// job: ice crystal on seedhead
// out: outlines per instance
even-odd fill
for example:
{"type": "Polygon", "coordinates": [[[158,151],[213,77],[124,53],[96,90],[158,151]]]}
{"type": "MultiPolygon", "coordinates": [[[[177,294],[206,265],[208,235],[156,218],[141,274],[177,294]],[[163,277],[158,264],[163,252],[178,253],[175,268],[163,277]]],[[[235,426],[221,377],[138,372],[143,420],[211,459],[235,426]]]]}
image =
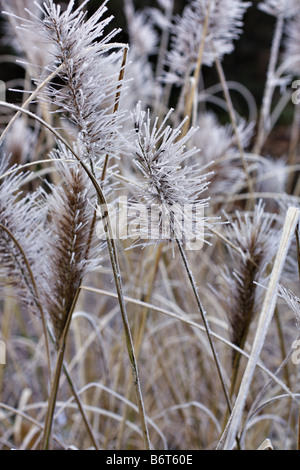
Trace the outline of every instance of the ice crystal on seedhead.
{"type": "MultiPolygon", "coordinates": [[[[202,1],[194,0],[186,6],[181,17],[177,16],[172,31],[172,39],[171,48],[166,60],[166,65],[170,68],[164,80],[176,83],[183,83],[186,76],[189,76],[195,66],[198,58],[200,45],[203,39],[204,30],[203,27],[207,13],[209,4],[208,0],[202,1]]],[[[217,56],[222,59],[224,55],[232,52],[234,48],[233,41],[238,38],[242,31],[243,22],[242,21],[244,13],[251,3],[238,0],[213,0],[211,6],[207,34],[205,38],[205,44],[202,61],[204,65],[211,66],[217,56]]]]}
{"type": "MultiPolygon", "coordinates": [[[[201,234],[203,238],[203,228],[207,221],[203,215],[204,209],[207,205],[208,199],[201,199],[201,194],[206,190],[209,183],[207,179],[208,174],[203,174],[198,164],[189,164],[188,160],[199,151],[195,147],[188,149],[188,144],[192,136],[196,133],[197,129],[190,129],[187,134],[180,137],[181,131],[185,121],[178,127],[174,129],[166,124],[172,111],[171,109],[160,125],[157,117],[152,123],[149,110],[146,112],[141,109],[141,104],[139,102],[133,115],[134,128],[136,133],[135,141],[128,143],[128,152],[141,176],[135,191],[133,204],[143,204],[148,208],[160,208],[160,218],[156,220],[158,227],[162,222],[164,217],[171,221],[171,227],[169,239],[176,239],[191,240],[192,229],[193,208],[201,219],[196,221],[201,230],[201,234]]],[[[160,231],[157,226],[156,235],[158,240],[160,231]]],[[[148,226],[144,226],[147,235],[148,226]]],[[[197,232],[193,235],[197,238],[197,232]]]]}

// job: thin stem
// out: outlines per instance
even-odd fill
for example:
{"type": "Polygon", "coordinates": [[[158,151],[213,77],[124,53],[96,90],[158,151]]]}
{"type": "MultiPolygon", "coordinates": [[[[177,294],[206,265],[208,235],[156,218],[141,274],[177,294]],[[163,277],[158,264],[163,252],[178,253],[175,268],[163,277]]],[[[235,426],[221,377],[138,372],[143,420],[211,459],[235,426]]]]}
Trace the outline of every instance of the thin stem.
{"type": "Polygon", "coordinates": [[[258,130],[257,138],[256,143],[253,150],[255,154],[260,154],[262,148],[265,141],[267,128],[267,121],[269,117],[270,113],[273,92],[274,90],[274,80],[276,68],[282,35],[283,31],[284,21],[284,13],[281,13],[277,18],[276,26],[271,49],[271,53],[270,58],[267,75],[267,79],[265,88],[261,113],[258,130]]]}
{"type": "Polygon", "coordinates": [[[300,406],[299,404],[298,411],[298,427],[297,442],[297,449],[299,452],[300,448],[300,406]]]}
{"type": "Polygon", "coordinates": [[[103,193],[102,189],[85,163],[81,161],[79,157],[75,154],[76,158],[87,173],[96,191],[103,220],[106,220],[106,228],[105,232],[114,278],[115,284],[117,291],[119,303],[123,324],[127,349],[133,373],[133,382],[135,389],[137,401],[141,422],[145,446],[148,451],[150,448],[150,442],[143,399],[141,389],[137,362],[129,323],[127,313],[126,305],[123,293],[123,289],[118,259],[118,255],[108,211],[105,197],[103,193]]]}
{"type": "MultiPolygon", "coordinates": [[[[134,331],[135,341],[135,351],[136,357],[138,360],[140,353],[142,344],[142,340],[144,336],[145,332],[146,325],[149,312],[149,307],[144,307],[141,316],[141,322],[137,324],[136,329],[139,331],[134,331]]],[[[153,286],[157,273],[159,261],[161,257],[162,248],[162,244],[160,244],[156,252],[154,263],[153,270],[147,291],[145,299],[146,304],[150,302],[153,286]]],[[[126,418],[128,411],[128,405],[126,404],[124,408],[122,425],[119,433],[118,440],[118,444],[117,448],[121,448],[125,426],[126,418]]],[[[129,400],[132,388],[131,383],[127,383],[126,398],[129,400]]]]}
{"type": "Polygon", "coordinates": [[[229,397],[224,378],[223,377],[220,364],[215,347],[212,337],[210,327],[203,308],[201,302],[195,282],[191,271],[188,262],[184,249],[180,240],[176,240],[183,262],[191,285],[197,304],[207,334],[208,340],[210,345],[217,370],[225,397],[229,413],[231,413],[232,409],[229,397]]]}
{"type": "MultiPolygon", "coordinates": [[[[156,76],[157,82],[161,77],[163,72],[164,66],[164,59],[168,46],[170,30],[169,26],[168,26],[163,29],[162,36],[160,41],[160,45],[159,49],[157,62],[156,67],[156,76]]],[[[165,8],[165,16],[168,23],[169,24],[171,24],[172,17],[174,8],[174,4],[173,0],[169,4],[168,2],[165,8]]]]}
{"type": "MultiPolygon", "coordinates": [[[[287,355],[285,344],[284,333],[280,316],[277,306],[276,307],[274,312],[274,316],[278,333],[279,342],[282,355],[282,361],[284,361],[284,359],[287,355]]],[[[288,363],[286,363],[284,369],[284,374],[287,385],[290,389],[291,385],[290,380],[288,363]]]]}
{"type": "Polygon", "coordinates": [[[70,311],[69,311],[67,320],[59,342],[57,357],[56,362],[50,394],[45,422],[43,439],[42,442],[42,446],[43,450],[48,450],[49,448],[53,419],[56,402],[60,379],[66,345],[66,340],[69,329],[71,322],[72,315],[76,305],[80,290],[78,289],[74,297],[70,311]]]}
{"type": "Polygon", "coordinates": [[[298,274],[300,280],[300,247],[299,230],[299,223],[297,223],[295,233],[296,238],[297,252],[297,256],[298,274]]]}
{"type": "MultiPolygon", "coordinates": [[[[65,146],[74,156],[78,161],[79,159],[76,153],[72,147],[54,128],[43,119],[39,116],[34,113],[27,110],[23,107],[20,107],[11,103],[0,101],[0,107],[2,106],[17,111],[17,115],[20,112],[34,119],[42,125],[52,133],[58,140],[62,142],[65,146]]],[[[2,142],[3,134],[2,134],[0,138],[0,143],[2,142]]]]}
{"type": "MultiPolygon", "coordinates": [[[[296,226],[295,233],[296,237],[297,253],[298,270],[299,280],[300,278],[300,249],[299,230],[299,221],[296,226]]],[[[300,450],[300,405],[299,403],[298,412],[298,426],[297,445],[297,450],[300,450]]]]}
{"type": "MultiPolygon", "coordinates": [[[[124,48],[123,57],[119,76],[118,81],[117,91],[115,99],[114,109],[113,110],[113,114],[117,113],[119,109],[121,93],[125,71],[126,64],[127,62],[128,50],[128,46],[124,48]]],[[[104,160],[104,163],[101,178],[101,182],[103,182],[105,178],[108,165],[109,157],[107,153],[104,160]]]]}
{"type": "Polygon", "coordinates": [[[50,82],[64,66],[64,64],[61,64],[58,68],[45,79],[36,89],[30,96],[23,104],[20,110],[15,114],[6,127],[0,137],[0,145],[1,145],[5,137],[15,122],[21,114],[24,109],[36,98],[40,91],[44,88],[46,84],[50,82]]]}
{"type": "Polygon", "coordinates": [[[199,48],[198,56],[193,78],[193,84],[192,89],[189,94],[185,113],[187,117],[187,120],[184,126],[183,132],[184,136],[188,131],[191,119],[193,105],[194,101],[194,97],[198,86],[199,79],[202,63],[203,56],[205,45],[206,38],[208,31],[212,1],[213,0],[209,0],[209,3],[207,7],[207,10],[203,27],[203,31],[201,41],[199,48]]]}
{"type": "Polygon", "coordinates": [[[49,447],[51,434],[53,419],[57,396],[60,378],[65,349],[65,342],[63,342],[59,348],[55,366],[53,380],[51,387],[50,397],[49,398],[47,412],[45,421],[43,438],[42,445],[42,450],[49,450],[49,447]]]}
{"type": "Polygon", "coordinates": [[[150,450],[150,442],[143,399],[141,389],[138,368],[130,327],[127,315],[126,306],[124,298],[119,266],[114,239],[107,238],[109,248],[109,252],[115,280],[121,312],[125,334],[127,350],[131,364],[133,376],[133,382],[136,394],[137,402],[140,415],[144,440],[146,450],[150,450]]]}
{"type": "Polygon", "coordinates": [[[254,188],[253,181],[249,173],[248,167],[243,146],[242,145],[238,129],[237,121],[235,112],[229,91],[223,68],[221,63],[216,53],[215,55],[215,62],[217,71],[219,76],[227,106],[231,122],[235,136],[239,153],[248,188],[248,189],[252,203],[255,204],[254,192],[254,188]]]}
{"type": "MultiPolygon", "coordinates": [[[[74,383],[73,382],[71,377],[67,366],[65,362],[63,362],[62,366],[68,383],[70,387],[72,393],[77,404],[79,411],[80,412],[88,434],[91,440],[92,444],[95,448],[97,450],[99,450],[99,446],[94,436],[92,428],[80,398],[78,394],[74,383]]],[[[53,343],[54,345],[55,343],[55,339],[51,331],[49,331],[50,337],[53,343]]]]}
{"type": "Polygon", "coordinates": [[[103,193],[102,189],[87,166],[80,159],[76,154],[76,158],[87,173],[97,193],[98,201],[101,211],[102,219],[106,221],[105,233],[114,277],[115,284],[117,291],[120,308],[125,335],[127,349],[133,373],[133,382],[135,389],[137,401],[141,422],[145,446],[148,451],[150,448],[150,442],[143,399],[141,389],[137,362],[129,323],[127,313],[126,305],[123,293],[123,289],[116,245],[114,240],[114,236],[110,220],[105,197],[103,193]]]}

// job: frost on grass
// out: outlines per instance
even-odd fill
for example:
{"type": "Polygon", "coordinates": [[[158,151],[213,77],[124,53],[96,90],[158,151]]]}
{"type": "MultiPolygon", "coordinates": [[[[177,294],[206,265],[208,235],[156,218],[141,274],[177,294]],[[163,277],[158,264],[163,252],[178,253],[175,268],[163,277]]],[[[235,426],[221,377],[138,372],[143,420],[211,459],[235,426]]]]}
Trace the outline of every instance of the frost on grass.
{"type": "Polygon", "coordinates": [[[40,201],[40,190],[27,195],[26,186],[29,174],[18,171],[11,173],[12,169],[16,170],[17,166],[11,167],[6,157],[2,154],[0,169],[0,241],[0,261],[1,269],[0,273],[1,291],[0,289],[2,299],[8,294],[18,298],[23,306],[34,313],[39,313],[39,301],[37,287],[39,267],[39,259],[42,249],[41,239],[38,235],[42,230],[45,211],[45,207],[40,201]],[[8,169],[10,174],[7,175],[8,169]]]}
{"type": "Polygon", "coordinates": [[[208,8],[209,1],[200,2],[196,0],[190,3],[186,6],[182,15],[175,18],[173,28],[172,26],[171,47],[166,60],[166,65],[170,68],[165,78],[166,81],[175,83],[182,84],[193,71],[197,62],[201,41],[205,41],[202,61],[204,65],[212,66],[216,57],[222,59],[225,54],[230,54],[234,49],[234,41],[242,34],[243,17],[250,3],[237,0],[213,0],[211,3],[207,33],[205,36],[204,26],[208,8]]]}
{"type": "Polygon", "coordinates": [[[185,135],[181,136],[184,120],[181,125],[173,129],[168,123],[172,109],[160,124],[157,117],[153,122],[150,116],[150,111],[143,111],[139,102],[132,117],[134,128],[134,134],[132,139],[127,141],[127,152],[137,170],[140,177],[137,185],[132,187],[134,194],[131,204],[133,208],[135,204],[142,204],[151,210],[157,207],[156,218],[153,222],[151,237],[149,231],[147,216],[141,230],[141,238],[152,239],[190,240],[199,234],[203,239],[203,228],[208,224],[204,216],[204,209],[208,203],[208,198],[203,198],[202,194],[206,191],[209,184],[209,173],[204,173],[199,164],[190,162],[191,157],[200,151],[195,147],[189,148],[189,142],[197,130],[192,128],[185,135]],[[196,221],[201,229],[198,234],[193,232],[193,207],[202,219],[196,221]],[[167,220],[168,228],[168,236],[163,237],[161,233],[165,218],[167,220]]]}
{"type": "MultiPolygon", "coordinates": [[[[112,20],[112,16],[104,17],[107,10],[105,3],[88,19],[84,8],[88,2],[82,3],[80,7],[74,10],[74,1],[70,1],[66,10],[62,11],[61,6],[55,4],[52,0],[48,0],[42,5],[42,20],[32,15],[32,20],[25,22],[25,31],[34,31],[47,45],[47,50],[51,52],[52,62],[47,68],[48,74],[56,70],[58,66],[63,64],[63,68],[57,73],[62,85],[50,84],[45,87],[44,95],[47,102],[51,103],[57,113],[61,113],[67,121],[69,131],[81,144],[81,158],[90,161],[93,166],[100,163],[104,154],[113,155],[118,151],[117,138],[119,128],[124,114],[116,111],[117,89],[123,54],[122,48],[113,46],[112,40],[118,32],[115,28],[106,34],[106,28],[112,20]]],[[[45,77],[43,73],[41,80],[45,77]]]]}

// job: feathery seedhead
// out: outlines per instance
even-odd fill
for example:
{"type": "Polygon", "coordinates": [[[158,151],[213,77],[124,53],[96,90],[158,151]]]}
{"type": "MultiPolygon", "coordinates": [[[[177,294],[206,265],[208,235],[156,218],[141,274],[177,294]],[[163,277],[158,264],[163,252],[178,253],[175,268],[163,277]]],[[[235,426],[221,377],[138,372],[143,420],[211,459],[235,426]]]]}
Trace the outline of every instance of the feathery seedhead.
{"type": "MultiPolygon", "coordinates": [[[[92,226],[94,211],[90,199],[93,195],[91,181],[79,163],[74,160],[74,164],[62,161],[58,166],[58,171],[61,177],[60,183],[53,186],[51,194],[47,197],[48,217],[48,229],[45,239],[44,265],[45,269],[41,276],[44,281],[44,303],[52,321],[57,342],[62,333],[74,299],[84,277],[90,270],[95,269],[99,266],[99,261],[93,260],[95,241],[92,226]]],[[[60,144],[58,149],[51,154],[53,158],[72,159],[70,152],[60,144]]]]}
{"type": "Polygon", "coordinates": [[[136,57],[140,56],[145,57],[150,56],[156,53],[159,42],[157,33],[154,28],[151,20],[146,10],[135,11],[134,6],[131,0],[127,0],[124,5],[124,9],[127,21],[127,25],[130,39],[130,47],[133,52],[133,56],[136,57]]]}
{"type": "Polygon", "coordinates": [[[89,0],[83,2],[78,8],[74,10],[74,1],[70,1],[66,10],[62,11],[60,5],[56,5],[52,0],[47,0],[43,5],[42,11],[43,15],[42,22],[37,18],[26,22],[26,29],[33,31],[43,39],[53,58],[52,63],[47,69],[48,73],[54,71],[58,66],[64,64],[58,75],[62,84],[53,83],[45,87],[44,98],[54,105],[61,114],[73,124],[74,128],[75,139],[80,138],[84,153],[82,157],[97,165],[102,157],[108,154],[115,154],[118,150],[116,139],[117,131],[120,127],[124,114],[116,111],[117,96],[120,92],[121,85],[119,77],[123,54],[122,50],[110,42],[119,31],[114,29],[106,35],[104,31],[113,17],[102,18],[107,10],[105,1],[89,19],[84,9],[89,0]]]}
{"type": "Polygon", "coordinates": [[[299,0],[265,0],[257,6],[261,9],[261,10],[269,14],[274,16],[278,16],[282,15],[286,18],[291,17],[299,11],[299,0]]]}
{"type": "MultiPolygon", "coordinates": [[[[178,128],[172,129],[167,123],[172,111],[171,109],[160,125],[157,117],[152,123],[149,110],[146,112],[141,109],[141,103],[137,104],[135,112],[132,114],[136,136],[135,141],[127,143],[127,151],[142,177],[135,191],[134,203],[143,204],[148,208],[159,208],[162,217],[175,217],[171,225],[171,235],[168,239],[191,239],[191,233],[184,229],[182,221],[187,217],[188,209],[194,207],[201,215],[201,220],[196,221],[203,227],[206,222],[203,212],[208,203],[208,199],[200,199],[201,194],[208,188],[208,174],[201,174],[201,169],[198,164],[189,165],[188,159],[199,151],[195,147],[188,149],[187,144],[198,129],[190,129],[185,136],[180,137],[181,132],[185,119],[178,128]]],[[[191,220],[185,220],[186,226],[192,227],[191,220]]],[[[147,235],[148,226],[144,227],[147,235]]],[[[192,209],[189,216],[192,217],[192,209]]],[[[157,228],[156,233],[160,233],[157,228]]]]}
{"type": "Polygon", "coordinates": [[[258,163],[258,175],[256,183],[258,191],[262,192],[284,194],[288,175],[287,169],[287,162],[285,158],[277,158],[275,159],[269,156],[266,158],[261,158],[258,163]]]}
{"type": "Polygon", "coordinates": [[[273,227],[275,220],[275,216],[271,214],[265,213],[263,201],[260,201],[255,207],[253,214],[247,212],[243,215],[238,211],[235,212],[236,218],[235,222],[231,217],[227,218],[232,222],[226,226],[226,232],[228,237],[235,245],[239,247],[243,255],[240,259],[243,264],[250,258],[264,270],[265,264],[271,261],[277,250],[278,242],[278,232],[273,227]]]}
{"type": "MultiPolygon", "coordinates": [[[[200,46],[203,39],[204,32],[203,27],[208,10],[209,0],[201,2],[194,0],[186,6],[181,17],[176,16],[174,26],[172,26],[171,49],[167,56],[166,65],[170,68],[164,79],[165,81],[180,84],[184,82],[186,76],[191,74],[197,62],[200,46]]],[[[207,35],[206,35],[202,61],[204,65],[211,66],[214,62],[216,57],[222,59],[224,55],[232,52],[234,48],[233,41],[238,38],[242,31],[244,13],[251,3],[238,0],[212,0],[207,35]]]]}
{"type": "Polygon", "coordinates": [[[277,251],[279,240],[278,231],[275,225],[275,216],[265,213],[264,206],[261,201],[255,206],[253,214],[248,213],[242,214],[236,210],[236,221],[231,217],[227,216],[229,223],[226,227],[225,235],[231,244],[239,249],[239,254],[228,245],[229,252],[232,259],[232,271],[227,264],[221,272],[221,277],[222,281],[220,286],[214,290],[226,310],[231,327],[232,342],[240,347],[245,339],[245,334],[261,302],[260,291],[256,283],[265,285],[268,274],[267,267],[272,261],[277,251]]]}

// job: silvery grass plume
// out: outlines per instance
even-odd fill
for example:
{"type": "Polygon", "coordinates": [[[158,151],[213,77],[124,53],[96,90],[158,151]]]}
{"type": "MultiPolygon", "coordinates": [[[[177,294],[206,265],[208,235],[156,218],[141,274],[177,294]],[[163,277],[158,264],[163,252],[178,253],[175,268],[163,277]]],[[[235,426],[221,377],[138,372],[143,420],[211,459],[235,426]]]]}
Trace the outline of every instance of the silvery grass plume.
{"type": "MultiPolygon", "coordinates": [[[[171,48],[166,58],[166,64],[169,69],[164,78],[164,81],[179,84],[184,84],[186,77],[191,75],[196,65],[198,59],[200,46],[203,39],[204,31],[203,27],[207,13],[210,0],[199,1],[195,0],[190,2],[184,9],[182,16],[175,17],[174,23],[171,27],[171,48]]],[[[207,35],[206,34],[202,62],[206,66],[212,66],[217,56],[221,60],[225,54],[230,54],[234,49],[234,41],[242,34],[243,18],[245,12],[252,3],[239,0],[212,0],[211,4],[207,35]]]]}
{"type": "Polygon", "coordinates": [[[172,108],[160,124],[158,117],[152,122],[149,111],[143,111],[139,102],[132,116],[136,137],[134,141],[129,141],[127,145],[127,152],[132,159],[135,166],[141,176],[134,190],[134,197],[132,201],[132,206],[135,210],[139,209],[143,212],[145,217],[140,229],[140,238],[156,240],[173,240],[190,241],[195,237],[203,241],[203,233],[204,225],[208,226],[207,220],[204,216],[204,209],[208,204],[208,198],[201,199],[202,193],[206,191],[209,183],[207,179],[209,175],[201,173],[201,169],[198,164],[189,164],[188,160],[199,151],[194,147],[189,149],[188,144],[197,129],[190,129],[186,135],[180,136],[185,120],[174,130],[167,123],[172,112],[172,108]],[[193,210],[196,210],[196,225],[193,221],[193,210]],[[149,213],[151,218],[150,231],[149,228],[149,213]]]}
{"type": "Polygon", "coordinates": [[[126,17],[129,36],[130,44],[132,51],[137,56],[146,56],[148,57],[156,54],[158,49],[159,40],[157,32],[155,29],[150,16],[145,9],[140,11],[135,10],[132,0],[127,0],[124,4],[124,10],[126,17]]]}
{"type": "Polygon", "coordinates": [[[104,31],[113,17],[101,19],[107,10],[105,1],[89,19],[84,9],[90,0],[86,0],[74,11],[74,0],[70,1],[66,10],[62,11],[60,5],[56,5],[52,0],[47,0],[43,5],[42,12],[43,16],[42,21],[32,15],[33,20],[24,22],[26,29],[36,34],[37,40],[40,36],[46,43],[53,59],[52,64],[47,69],[50,75],[60,64],[64,64],[58,75],[63,85],[51,84],[46,87],[45,92],[46,99],[56,107],[58,111],[74,125],[74,133],[81,143],[81,157],[88,160],[93,166],[99,163],[103,155],[112,154],[118,151],[116,132],[120,125],[121,113],[115,112],[117,90],[123,52],[110,42],[118,32],[115,28],[105,36],[104,31]]]}
{"type": "Polygon", "coordinates": [[[9,165],[7,159],[2,155],[0,165],[0,233],[1,297],[5,296],[8,288],[9,294],[14,296],[20,301],[22,306],[36,314],[41,314],[40,293],[39,265],[41,258],[39,258],[42,248],[42,244],[40,235],[44,219],[45,209],[40,199],[39,191],[25,195],[22,190],[22,186],[26,185],[29,174],[19,171],[15,171],[18,167],[9,165]]]}
{"type": "MultiPolygon", "coordinates": [[[[275,216],[265,212],[263,203],[260,201],[255,207],[253,214],[236,211],[235,218],[227,216],[230,225],[226,225],[225,235],[232,245],[239,248],[239,253],[230,247],[228,247],[231,263],[222,268],[220,286],[212,288],[220,300],[228,317],[231,329],[231,341],[236,345],[243,348],[250,325],[261,303],[261,288],[256,284],[266,285],[268,274],[267,267],[273,260],[278,248],[279,234],[275,224],[275,216]]],[[[233,364],[237,354],[233,351],[233,364]]]]}
{"type": "Polygon", "coordinates": [[[299,4],[298,0],[265,0],[259,4],[259,8],[263,11],[273,16],[278,16],[282,15],[286,18],[291,17],[299,11],[299,4]]]}
{"type": "Polygon", "coordinates": [[[35,35],[28,31],[24,31],[20,28],[23,21],[30,18],[29,13],[25,11],[29,9],[40,18],[41,14],[38,6],[42,4],[42,0],[34,2],[31,0],[0,0],[0,5],[3,9],[5,14],[7,14],[8,22],[4,27],[5,29],[5,34],[1,41],[5,44],[13,46],[16,51],[26,57],[28,61],[36,67],[38,66],[42,68],[50,63],[50,56],[46,48],[43,52],[40,47],[38,47],[35,35]]]}
{"type": "Polygon", "coordinates": [[[48,220],[48,228],[45,237],[44,269],[41,273],[44,287],[43,293],[44,303],[54,328],[55,336],[58,342],[63,331],[74,300],[84,278],[87,273],[99,267],[100,245],[95,238],[93,223],[94,208],[92,203],[93,193],[91,182],[84,170],[78,162],[71,163],[63,161],[73,159],[69,151],[59,144],[59,148],[51,153],[52,158],[61,158],[62,162],[57,164],[58,173],[60,177],[60,182],[51,188],[51,194],[47,196],[48,220]],[[97,246],[97,255],[95,250],[97,246]]]}

